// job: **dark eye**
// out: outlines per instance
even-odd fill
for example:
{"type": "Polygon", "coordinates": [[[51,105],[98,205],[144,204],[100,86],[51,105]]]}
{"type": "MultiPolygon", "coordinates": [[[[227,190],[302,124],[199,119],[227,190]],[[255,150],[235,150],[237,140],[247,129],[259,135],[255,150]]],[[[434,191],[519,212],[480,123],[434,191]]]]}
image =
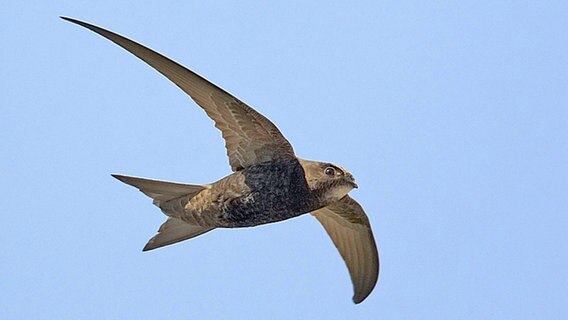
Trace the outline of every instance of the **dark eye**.
{"type": "Polygon", "coordinates": [[[331,167],[327,167],[324,171],[325,174],[329,176],[334,176],[336,172],[335,168],[331,167]]]}

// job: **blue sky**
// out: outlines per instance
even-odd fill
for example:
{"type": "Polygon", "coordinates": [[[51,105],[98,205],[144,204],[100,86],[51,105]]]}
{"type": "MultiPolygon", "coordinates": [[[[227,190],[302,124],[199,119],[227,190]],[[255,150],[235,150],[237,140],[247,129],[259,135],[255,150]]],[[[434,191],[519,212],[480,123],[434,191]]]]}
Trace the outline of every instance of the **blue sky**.
{"type": "Polygon", "coordinates": [[[0,187],[2,210],[0,217],[0,319],[98,319],[127,318],[182,319],[441,319],[558,319],[567,318],[568,284],[568,142],[568,3],[564,1],[365,1],[340,3],[288,1],[258,2],[249,1],[123,4],[107,1],[69,3],[8,1],[0,14],[1,115],[0,120],[0,187]],[[140,250],[165,218],[144,195],[111,178],[111,172],[196,183],[210,183],[230,173],[221,136],[203,112],[174,85],[131,55],[96,34],[57,18],[61,15],[82,19],[122,34],[177,60],[240,98],[274,121],[303,158],[336,162],[352,171],[361,187],[350,194],[362,204],[369,215],[381,253],[381,277],[373,293],[359,306],[351,302],[352,290],[346,268],[325,232],[309,214],[281,223],[246,229],[218,230],[180,244],[145,253],[140,250]]]}

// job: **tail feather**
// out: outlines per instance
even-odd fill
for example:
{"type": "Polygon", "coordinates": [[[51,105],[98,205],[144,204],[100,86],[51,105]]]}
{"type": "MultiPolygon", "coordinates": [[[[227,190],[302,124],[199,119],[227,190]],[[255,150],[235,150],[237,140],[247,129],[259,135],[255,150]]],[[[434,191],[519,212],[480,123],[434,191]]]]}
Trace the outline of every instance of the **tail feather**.
{"type": "Polygon", "coordinates": [[[124,183],[128,184],[137,188],[146,195],[150,197],[154,200],[154,204],[158,205],[163,201],[171,200],[182,196],[193,195],[197,195],[199,192],[208,187],[207,185],[193,185],[149,179],[113,174],[112,175],[113,177],[124,183]]]}
{"type": "Polygon", "coordinates": [[[143,249],[143,251],[151,250],[172,244],[198,236],[214,229],[214,227],[205,227],[189,224],[179,219],[170,217],[160,227],[157,235],[150,239],[143,249]]]}
{"type": "MultiPolygon", "coordinates": [[[[208,185],[192,185],[134,177],[113,174],[112,176],[124,183],[128,184],[137,188],[146,195],[152,198],[154,204],[160,207],[162,202],[172,200],[181,197],[189,196],[190,199],[203,190],[209,187],[208,185]]],[[[172,244],[198,236],[214,229],[216,227],[206,227],[190,223],[174,217],[169,217],[160,227],[157,234],[147,242],[143,250],[146,251],[158,248],[172,244]]]]}

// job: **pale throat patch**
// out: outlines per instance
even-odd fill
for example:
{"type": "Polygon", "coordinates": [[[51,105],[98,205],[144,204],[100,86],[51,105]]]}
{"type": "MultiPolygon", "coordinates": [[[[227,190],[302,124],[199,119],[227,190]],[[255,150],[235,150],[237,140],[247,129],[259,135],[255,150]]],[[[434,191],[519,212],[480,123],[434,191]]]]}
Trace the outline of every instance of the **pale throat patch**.
{"type": "Polygon", "coordinates": [[[336,186],[327,192],[325,196],[327,201],[334,201],[338,200],[342,198],[350,192],[353,188],[352,186],[345,184],[346,185],[336,186]]]}

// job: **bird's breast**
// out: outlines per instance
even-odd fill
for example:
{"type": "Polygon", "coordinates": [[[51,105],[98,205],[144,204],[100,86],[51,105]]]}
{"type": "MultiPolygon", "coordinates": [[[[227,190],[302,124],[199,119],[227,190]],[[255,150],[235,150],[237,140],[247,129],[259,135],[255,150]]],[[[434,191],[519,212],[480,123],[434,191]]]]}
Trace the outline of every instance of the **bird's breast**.
{"type": "Polygon", "coordinates": [[[225,205],[221,216],[225,227],[241,227],[252,226],[284,220],[303,214],[310,210],[311,195],[305,178],[303,169],[296,159],[286,161],[276,161],[258,165],[247,168],[242,171],[243,182],[249,192],[232,199],[225,205]]]}

